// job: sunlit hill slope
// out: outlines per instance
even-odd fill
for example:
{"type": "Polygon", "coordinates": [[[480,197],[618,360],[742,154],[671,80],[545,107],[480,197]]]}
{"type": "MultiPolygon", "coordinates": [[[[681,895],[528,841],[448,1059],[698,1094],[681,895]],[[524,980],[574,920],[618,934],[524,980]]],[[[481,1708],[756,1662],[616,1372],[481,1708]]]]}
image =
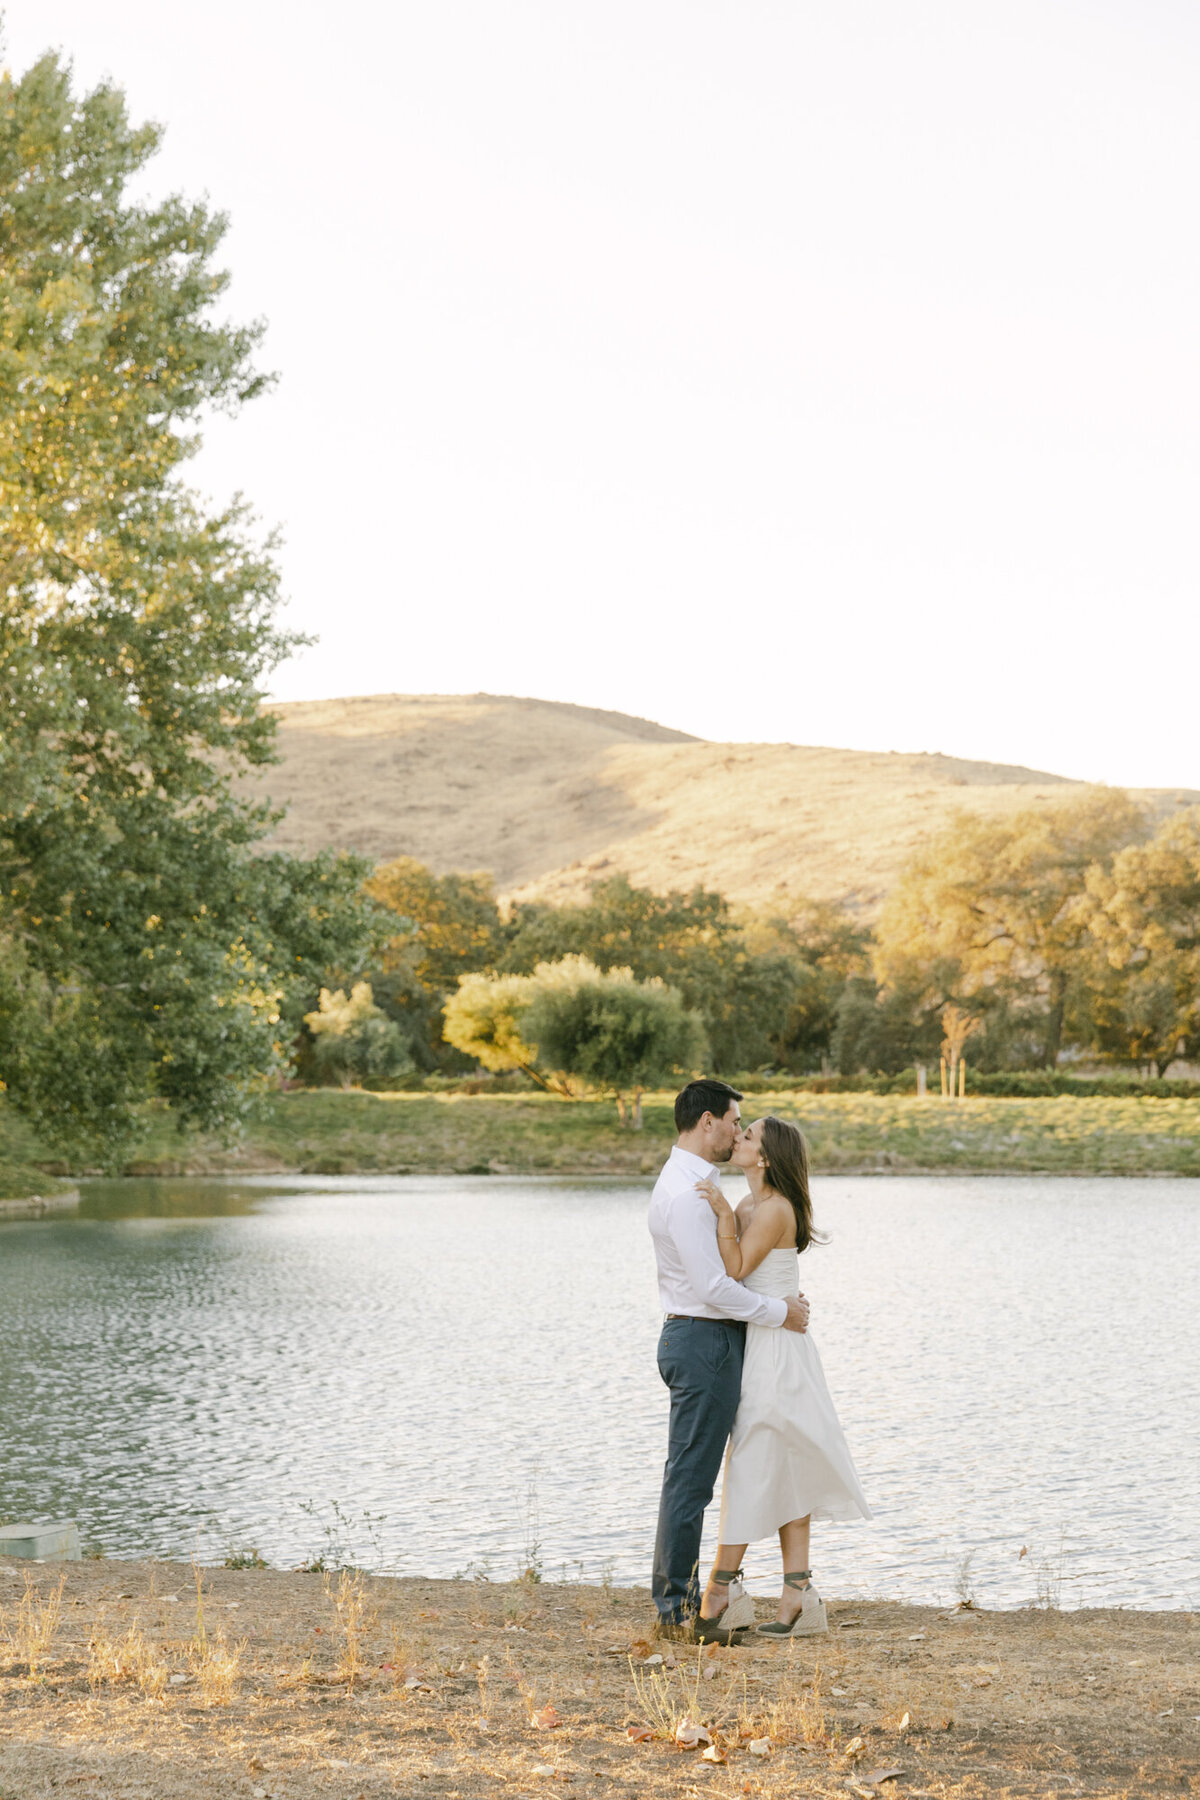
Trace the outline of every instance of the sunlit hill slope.
{"type": "MultiPolygon", "coordinates": [[[[739,902],[760,903],[781,892],[850,900],[873,911],[913,848],[960,808],[995,815],[1060,801],[1083,786],[1048,773],[933,754],[878,753],[774,743],[746,744],[708,742],[626,715],[537,700],[485,695],[453,697],[387,695],[279,705],[281,762],[257,778],[256,791],[289,809],[273,843],[297,851],[349,847],[379,860],[407,853],[440,871],[487,869],[506,896],[576,897],[595,879],[622,869],[637,883],[660,889],[705,883],[739,902]]],[[[1200,801],[1200,793],[1181,790],[1141,791],[1158,812],[1200,801]]]]}

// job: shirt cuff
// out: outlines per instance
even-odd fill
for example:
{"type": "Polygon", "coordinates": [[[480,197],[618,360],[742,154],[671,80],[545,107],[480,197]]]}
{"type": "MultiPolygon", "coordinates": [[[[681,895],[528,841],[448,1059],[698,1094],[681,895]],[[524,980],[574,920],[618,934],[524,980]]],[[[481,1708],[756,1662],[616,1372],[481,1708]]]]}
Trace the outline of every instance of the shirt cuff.
{"type": "Polygon", "coordinates": [[[770,1326],[782,1327],[787,1317],[787,1302],[781,1298],[773,1297],[767,1297],[767,1303],[771,1310],[769,1317],[763,1322],[770,1326]]]}

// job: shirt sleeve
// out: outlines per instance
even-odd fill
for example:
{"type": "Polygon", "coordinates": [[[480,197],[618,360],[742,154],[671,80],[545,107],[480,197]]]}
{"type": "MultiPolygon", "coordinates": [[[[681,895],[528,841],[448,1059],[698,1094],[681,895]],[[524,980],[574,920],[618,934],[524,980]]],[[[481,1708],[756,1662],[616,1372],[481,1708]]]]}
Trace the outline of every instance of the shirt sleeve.
{"type": "Polygon", "coordinates": [[[766,1326],[781,1327],[787,1315],[787,1305],[783,1299],[754,1293],[728,1274],[723,1265],[716,1241],[716,1220],[704,1199],[693,1191],[683,1191],[672,1196],[667,1211],[667,1227],[691,1285],[698,1297],[729,1318],[766,1326]]]}

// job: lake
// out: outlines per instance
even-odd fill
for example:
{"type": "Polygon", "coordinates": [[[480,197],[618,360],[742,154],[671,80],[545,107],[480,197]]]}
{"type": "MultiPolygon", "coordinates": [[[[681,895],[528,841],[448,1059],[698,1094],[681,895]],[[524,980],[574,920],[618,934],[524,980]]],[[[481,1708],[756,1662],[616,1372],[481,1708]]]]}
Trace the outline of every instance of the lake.
{"type": "MultiPolygon", "coordinates": [[[[290,1567],[320,1555],[402,1573],[512,1575],[533,1559],[548,1577],[647,1583],[665,1439],[666,1397],[653,1361],[659,1323],[645,1216],[649,1184],[484,1177],[90,1182],[78,1217],[0,1224],[0,1518],[75,1516],[89,1544],[113,1556],[221,1557],[252,1545],[271,1563],[290,1567]]],[[[876,1522],[814,1528],[813,1565],[827,1593],[944,1602],[968,1585],[981,1604],[1200,1606],[1200,1455],[1200,1181],[943,1177],[825,1178],[814,1185],[817,1218],[833,1238],[801,1261],[813,1328],[876,1522]]],[[[777,1548],[762,1544],[746,1560],[756,1590],[778,1591],[777,1548]]]]}

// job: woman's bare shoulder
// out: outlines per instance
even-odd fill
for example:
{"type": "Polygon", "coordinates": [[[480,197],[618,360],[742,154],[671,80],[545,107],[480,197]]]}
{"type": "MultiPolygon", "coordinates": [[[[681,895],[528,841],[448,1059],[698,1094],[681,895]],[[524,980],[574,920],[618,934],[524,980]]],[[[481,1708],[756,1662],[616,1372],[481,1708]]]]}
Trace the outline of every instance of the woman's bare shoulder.
{"type": "Polygon", "coordinates": [[[778,1227],[781,1241],[780,1247],[791,1247],[796,1243],[795,1220],[795,1212],[790,1202],[782,1195],[772,1194],[763,1197],[759,1205],[759,1214],[764,1222],[778,1227]]]}

